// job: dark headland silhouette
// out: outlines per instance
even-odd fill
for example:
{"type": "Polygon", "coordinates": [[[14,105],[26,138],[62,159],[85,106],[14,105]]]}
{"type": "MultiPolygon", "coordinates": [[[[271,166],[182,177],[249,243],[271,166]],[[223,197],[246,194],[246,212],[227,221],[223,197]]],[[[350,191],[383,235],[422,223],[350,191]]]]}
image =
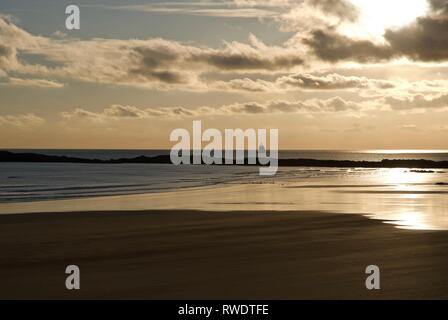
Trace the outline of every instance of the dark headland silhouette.
{"type": "MultiPolygon", "coordinates": [[[[387,159],[380,161],[362,161],[340,160],[295,159],[279,159],[279,167],[330,167],[353,168],[407,168],[430,169],[448,169],[448,161],[434,161],[422,159],[415,159],[391,160],[387,159]]],[[[171,164],[170,155],[161,155],[152,157],[142,156],[131,158],[124,158],[107,160],[93,159],[88,159],[73,157],[47,155],[35,153],[15,153],[7,151],[0,151],[0,162],[17,162],[40,163],[73,163],[96,164],[162,164],[171,164]]]]}

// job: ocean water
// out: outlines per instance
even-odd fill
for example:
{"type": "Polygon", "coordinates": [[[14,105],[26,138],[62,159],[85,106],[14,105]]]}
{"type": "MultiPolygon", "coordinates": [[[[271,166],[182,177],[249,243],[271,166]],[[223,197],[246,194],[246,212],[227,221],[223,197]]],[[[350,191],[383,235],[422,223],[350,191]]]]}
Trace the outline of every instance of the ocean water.
{"type": "MultiPolygon", "coordinates": [[[[236,173],[239,169],[235,167],[233,172],[213,172],[220,182],[201,186],[200,177],[203,173],[191,171],[186,175],[191,176],[199,175],[195,187],[179,188],[177,182],[164,182],[172,187],[167,190],[161,189],[149,193],[139,190],[132,194],[124,195],[122,186],[115,194],[108,189],[101,196],[96,192],[94,197],[88,194],[81,198],[79,194],[87,191],[76,190],[76,199],[71,199],[65,194],[58,200],[10,202],[0,203],[0,214],[9,214],[52,212],[77,212],[131,210],[183,210],[224,211],[228,212],[245,210],[254,211],[289,211],[293,214],[300,214],[300,211],[321,211],[344,214],[357,214],[393,224],[400,228],[427,230],[448,230],[448,172],[440,170],[426,173],[413,172],[408,169],[345,169],[281,168],[279,174],[274,178],[261,178],[254,172],[240,171],[236,178],[236,173]]],[[[71,192],[59,190],[46,193],[71,192]]],[[[199,166],[192,170],[201,170],[199,166]]]]}
{"type": "Polygon", "coordinates": [[[91,197],[156,192],[191,187],[207,186],[220,183],[226,183],[233,180],[245,177],[249,177],[256,174],[256,167],[251,169],[222,167],[223,168],[209,167],[177,166],[162,164],[86,164],[42,163],[0,163],[0,203],[10,202],[36,201],[74,198],[91,197]]]}
{"type": "MultiPolygon", "coordinates": [[[[341,175],[370,173],[370,170],[352,170],[333,168],[281,168],[275,177],[260,177],[258,167],[228,166],[175,166],[163,164],[90,164],[52,163],[0,163],[0,203],[21,202],[135,194],[169,191],[187,188],[227,184],[256,183],[264,183],[271,180],[280,181],[286,179],[309,179],[341,175]]],[[[345,160],[360,160],[379,161],[383,159],[409,159],[448,160],[448,152],[392,152],[380,151],[280,151],[280,158],[299,158],[345,160]]],[[[104,159],[131,158],[143,155],[150,156],[169,154],[169,150],[28,150],[8,150],[15,152],[30,152],[51,155],[60,155],[90,159],[104,159]]]]}
{"type": "MultiPolygon", "coordinates": [[[[0,163],[0,214],[43,212],[173,209],[187,209],[217,211],[252,210],[323,211],[350,214],[360,214],[392,223],[402,228],[430,230],[435,229],[448,230],[448,169],[415,171],[408,169],[326,168],[296,167],[280,168],[275,177],[261,177],[257,167],[232,166],[175,166],[167,164],[86,164],[42,163],[0,163]]],[[[448,160],[447,152],[417,152],[407,153],[327,151],[283,151],[281,157],[351,160],[413,159],[448,160]]],[[[163,154],[159,151],[142,152],[134,150],[117,151],[95,150],[46,151],[32,150],[48,154],[107,159],[113,158],[163,154]]]]}
{"type": "Polygon", "coordinates": [[[276,176],[272,177],[260,177],[258,167],[230,166],[175,166],[168,164],[87,164],[53,163],[0,163],[0,203],[24,202],[63,199],[108,196],[175,191],[181,189],[196,187],[204,187],[231,184],[243,184],[268,183],[292,178],[299,179],[306,179],[315,177],[330,176],[347,173],[347,169],[329,168],[280,168],[276,176]]]}

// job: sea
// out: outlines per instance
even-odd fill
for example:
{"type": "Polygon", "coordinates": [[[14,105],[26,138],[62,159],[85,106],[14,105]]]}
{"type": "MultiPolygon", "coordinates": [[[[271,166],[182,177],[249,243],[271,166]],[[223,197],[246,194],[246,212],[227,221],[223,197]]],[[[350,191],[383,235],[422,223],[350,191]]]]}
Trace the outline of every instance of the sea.
{"type": "MultiPolygon", "coordinates": [[[[52,212],[56,213],[71,212],[154,210],[200,210],[205,212],[218,211],[229,212],[247,210],[252,212],[263,211],[287,211],[297,215],[304,211],[319,211],[342,214],[356,214],[394,224],[397,228],[428,230],[448,230],[448,170],[443,169],[379,168],[338,168],[280,167],[276,175],[271,177],[260,177],[258,167],[242,166],[175,166],[168,164],[91,164],[69,163],[11,163],[0,163],[0,214],[15,214],[52,212]]],[[[422,159],[438,161],[448,160],[448,151],[386,150],[346,151],[304,150],[298,151],[280,151],[279,158],[374,161],[386,159],[422,159]]],[[[168,150],[7,150],[14,152],[25,152],[103,160],[169,154],[168,150]]]]}
{"type": "MultiPolygon", "coordinates": [[[[264,183],[271,180],[280,181],[293,178],[299,181],[309,179],[353,174],[372,173],[369,169],[357,170],[333,168],[281,168],[275,177],[260,177],[258,168],[254,167],[234,166],[175,166],[167,164],[94,164],[60,163],[0,163],[0,203],[8,203],[109,196],[163,192],[195,187],[213,186],[226,184],[259,183],[264,183]]],[[[290,159],[348,160],[363,161],[380,161],[384,159],[422,159],[438,161],[448,160],[448,150],[365,150],[361,151],[331,150],[285,150],[279,152],[279,158],[290,159]]],[[[89,150],[9,149],[5,151],[21,153],[37,153],[46,155],[74,157],[88,159],[99,159],[104,160],[145,156],[150,157],[169,154],[169,150],[89,150]]]]}

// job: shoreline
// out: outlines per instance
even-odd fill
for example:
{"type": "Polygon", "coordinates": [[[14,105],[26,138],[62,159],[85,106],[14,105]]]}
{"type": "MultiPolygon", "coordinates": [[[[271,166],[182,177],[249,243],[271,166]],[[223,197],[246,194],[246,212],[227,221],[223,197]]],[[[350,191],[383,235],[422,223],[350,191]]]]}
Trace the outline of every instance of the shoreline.
{"type": "MultiPolygon", "coordinates": [[[[154,210],[176,211],[183,210],[196,210],[206,212],[232,212],[236,211],[247,212],[296,212],[324,212],[338,214],[349,214],[358,213],[375,220],[390,221],[399,227],[422,230],[448,230],[448,221],[446,217],[446,209],[448,205],[445,186],[415,184],[411,189],[409,185],[379,184],[377,180],[359,180],[356,176],[350,180],[346,178],[297,182],[286,180],[280,183],[272,181],[264,183],[233,183],[187,188],[165,192],[159,192],[125,195],[120,195],[12,203],[0,203],[0,215],[17,214],[21,215],[33,213],[104,212],[122,211],[131,212],[154,210]]],[[[426,179],[426,175],[414,177],[426,179]]],[[[395,173],[391,179],[396,179],[395,173]]]]}
{"type": "MultiPolygon", "coordinates": [[[[288,159],[278,158],[278,167],[298,167],[341,168],[375,168],[379,169],[383,168],[426,169],[448,169],[448,161],[437,161],[421,159],[384,159],[380,161],[365,161],[343,160],[294,159],[288,159]]],[[[152,157],[144,156],[140,156],[132,158],[125,158],[105,160],[80,158],[63,156],[53,156],[35,153],[15,153],[0,150],[0,163],[16,162],[19,163],[69,163],[92,164],[168,164],[172,165],[170,155],[161,155],[152,157]]],[[[236,164],[234,156],[231,163],[226,163],[225,158],[219,158],[222,164],[212,164],[219,166],[232,166],[236,165],[249,166],[263,166],[257,160],[255,164],[249,164],[248,158],[244,158],[243,164],[236,164]]],[[[190,163],[192,163],[193,156],[190,156],[190,163]]],[[[186,166],[191,164],[182,164],[186,166]]],[[[203,165],[203,159],[201,159],[203,165]]]]}
{"type": "Polygon", "coordinates": [[[294,211],[286,212],[264,211],[241,212],[237,211],[221,212],[182,210],[148,210],[136,211],[47,213],[0,215],[0,243],[2,250],[0,261],[0,298],[118,299],[138,298],[143,299],[351,299],[437,299],[448,298],[448,277],[446,273],[448,241],[448,232],[403,230],[357,214],[334,214],[315,211],[294,211]],[[65,290],[65,267],[72,264],[80,265],[81,273],[81,290],[74,292],[65,290]],[[381,271],[381,291],[369,291],[365,289],[365,267],[377,264],[381,271]]]}

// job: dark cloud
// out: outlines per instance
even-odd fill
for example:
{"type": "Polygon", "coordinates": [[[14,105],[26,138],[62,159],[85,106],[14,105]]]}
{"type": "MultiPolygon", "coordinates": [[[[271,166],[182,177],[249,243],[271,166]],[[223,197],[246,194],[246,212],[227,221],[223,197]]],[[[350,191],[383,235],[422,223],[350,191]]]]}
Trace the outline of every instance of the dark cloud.
{"type": "Polygon", "coordinates": [[[310,36],[304,41],[320,59],[327,61],[334,62],[346,60],[353,60],[362,63],[385,61],[393,58],[406,57],[416,61],[433,62],[448,60],[448,1],[444,0],[431,0],[432,11],[426,16],[419,18],[411,24],[401,28],[386,30],[384,37],[387,44],[379,45],[367,40],[357,40],[341,35],[331,28],[321,29],[312,31],[310,36]]]}
{"type": "Polygon", "coordinates": [[[385,39],[390,43],[393,50],[396,55],[409,57],[414,60],[423,61],[442,61],[448,59],[448,17],[444,16],[437,16],[433,17],[429,17],[419,18],[416,23],[397,30],[388,30],[385,35],[385,39]]]}
{"type": "MultiPolygon", "coordinates": [[[[195,112],[192,111],[183,107],[175,107],[171,108],[166,108],[162,109],[162,113],[170,115],[179,116],[185,116],[190,117],[195,115],[195,112]]],[[[147,112],[149,112],[148,110],[147,112]]]]}
{"type": "Polygon", "coordinates": [[[0,67],[7,67],[7,65],[13,61],[15,57],[15,53],[14,49],[5,45],[0,43],[0,67]]]}
{"type": "Polygon", "coordinates": [[[157,81],[167,84],[183,84],[188,83],[188,77],[185,76],[185,74],[177,73],[179,72],[164,70],[166,71],[156,71],[141,69],[135,69],[130,71],[131,74],[139,75],[145,78],[146,80],[157,81]]]}
{"type": "Polygon", "coordinates": [[[130,55],[133,61],[135,61],[135,67],[129,70],[130,76],[137,75],[147,80],[159,82],[167,84],[180,84],[189,82],[186,73],[181,73],[173,70],[173,66],[179,65],[185,57],[186,53],[175,44],[165,41],[157,40],[152,43],[145,46],[139,46],[131,48],[130,55]]]}
{"type": "Polygon", "coordinates": [[[261,43],[252,35],[251,40],[255,45],[249,45],[238,43],[233,43],[227,44],[223,49],[215,49],[195,47],[185,45],[160,39],[149,42],[144,46],[131,48],[131,55],[138,67],[133,72],[157,79],[163,82],[174,83],[181,81],[181,73],[172,71],[164,72],[168,70],[183,69],[187,67],[191,70],[215,69],[221,71],[250,70],[273,70],[293,68],[293,67],[304,64],[304,60],[298,55],[296,51],[278,47],[268,47],[261,43]]]}
{"type": "Polygon", "coordinates": [[[169,67],[169,65],[175,63],[180,59],[180,55],[176,52],[168,45],[162,45],[158,44],[153,47],[139,47],[133,48],[136,54],[140,56],[143,68],[154,69],[164,67],[169,67]]]}
{"type": "Polygon", "coordinates": [[[326,61],[335,62],[343,60],[354,60],[362,63],[383,61],[392,58],[394,54],[392,50],[389,46],[379,46],[367,40],[354,40],[348,37],[339,34],[330,28],[326,30],[316,30],[312,32],[310,37],[304,40],[307,45],[311,47],[315,54],[321,59],[326,61]]]}
{"type": "Polygon", "coordinates": [[[11,48],[7,47],[6,45],[0,44],[0,57],[7,57],[11,55],[12,53],[12,52],[11,48]]]}
{"type": "Polygon", "coordinates": [[[434,11],[441,13],[448,13],[448,1],[446,0],[429,0],[431,6],[434,11]]]}
{"type": "Polygon", "coordinates": [[[130,81],[143,81],[158,82],[166,84],[185,84],[192,83],[201,73],[211,70],[224,72],[229,71],[273,71],[290,69],[303,64],[304,61],[295,50],[284,47],[270,47],[265,45],[253,36],[250,37],[251,44],[245,44],[236,42],[228,43],[221,49],[214,49],[203,47],[194,47],[172,41],[157,39],[147,41],[143,44],[125,46],[121,48],[124,54],[128,53],[131,63],[126,64],[130,81]]]}
{"type": "Polygon", "coordinates": [[[241,53],[216,52],[209,54],[203,54],[197,57],[199,60],[216,68],[224,70],[273,70],[291,68],[304,63],[303,59],[295,55],[272,57],[265,55],[249,55],[243,52],[241,53]]]}

